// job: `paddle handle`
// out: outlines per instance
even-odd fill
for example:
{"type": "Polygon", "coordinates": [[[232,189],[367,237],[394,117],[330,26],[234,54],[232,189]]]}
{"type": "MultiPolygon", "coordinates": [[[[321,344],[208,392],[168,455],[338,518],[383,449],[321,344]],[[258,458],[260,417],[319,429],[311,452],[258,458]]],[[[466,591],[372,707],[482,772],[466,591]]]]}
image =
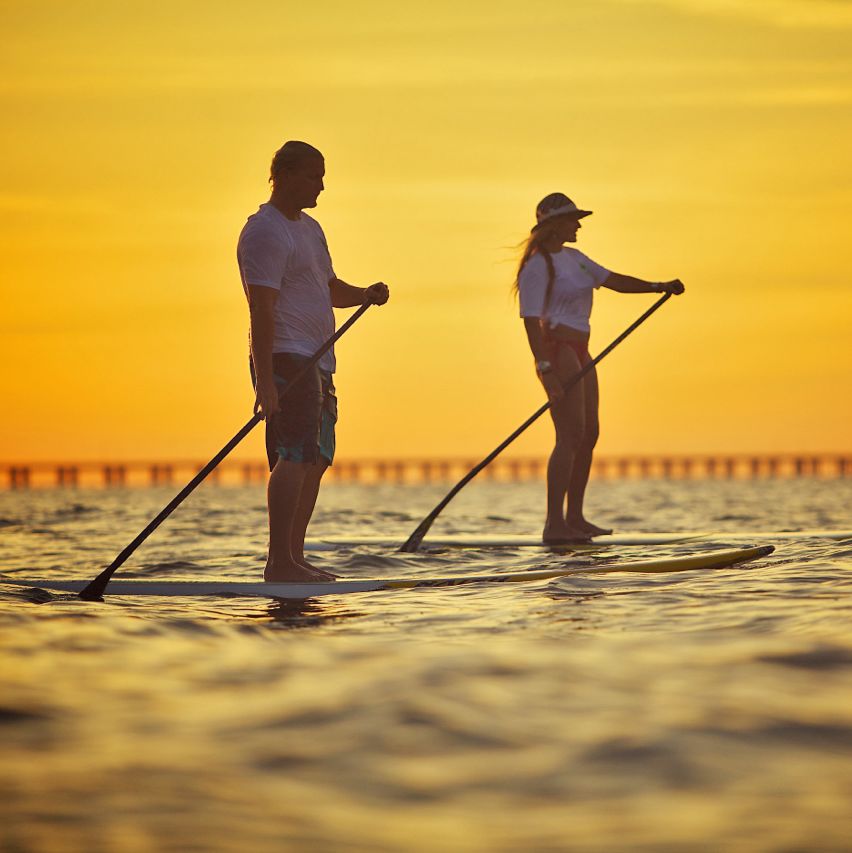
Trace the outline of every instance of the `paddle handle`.
{"type": "MultiPolygon", "coordinates": [[[[519,427],[460,480],[419,525],[400,548],[400,552],[413,552],[417,550],[426,534],[441,511],[447,506],[457,493],[543,414],[551,407],[551,401],[544,404],[519,427]]],[[[666,302],[673,295],[667,292],[602,351],[579,371],[563,386],[566,392],[581,380],[607,355],[666,302]]]]}
{"type": "MultiPolygon", "coordinates": [[[[108,567],[104,570],[79,593],[80,598],[92,600],[101,598],[112,575],[159,526],[254,428],[265,417],[258,411],[227,443],[181,490],[118,555],[108,567]]],[[[368,302],[362,305],[347,320],[310,358],[296,375],[280,393],[281,397],[285,396],[296,383],[311,370],[325,353],[329,351],[334,344],[366,311],[372,303],[368,302]]]]}

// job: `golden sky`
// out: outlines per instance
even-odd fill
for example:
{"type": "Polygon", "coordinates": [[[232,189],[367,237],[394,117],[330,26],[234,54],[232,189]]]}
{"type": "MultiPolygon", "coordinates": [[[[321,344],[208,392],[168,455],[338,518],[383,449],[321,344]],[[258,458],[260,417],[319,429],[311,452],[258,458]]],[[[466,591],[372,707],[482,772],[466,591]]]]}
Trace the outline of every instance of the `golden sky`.
{"type": "MultiPolygon", "coordinates": [[[[393,288],[389,305],[368,311],[338,347],[341,456],[484,456],[543,402],[510,289],[517,252],[541,196],[559,189],[596,214],[585,220],[578,247],[610,269],[652,279],[683,278],[689,292],[669,302],[602,364],[602,453],[847,450],[852,419],[849,254],[852,213],[852,2],[841,0],[580,0],[509,2],[181,2],[2,0],[0,180],[0,357],[0,459],[208,458],[249,418],[253,400],[246,368],[247,313],[235,262],[235,243],[245,218],[268,198],[267,169],[274,150],[289,137],[309,141],[326,153],[327,187],[314,214],[326,229],[338,275],[357,284],[383,279],[393,288]]],[[[654,300],[602,290],[596,295],[591,349],[598,352],[654,300]]],[[[543,452],[550,443],[550,426],[542,422],[512,448],[518,454],[543,452]]],[[[260,430],[237,453],[259,456],[260,430]]]]}

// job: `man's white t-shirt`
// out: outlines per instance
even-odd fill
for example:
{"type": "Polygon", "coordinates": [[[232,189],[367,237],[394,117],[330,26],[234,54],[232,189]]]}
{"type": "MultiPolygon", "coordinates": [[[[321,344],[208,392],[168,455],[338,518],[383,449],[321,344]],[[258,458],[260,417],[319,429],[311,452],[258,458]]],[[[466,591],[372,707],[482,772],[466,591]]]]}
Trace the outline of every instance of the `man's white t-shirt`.
{"type": "Polygon", "coordinates": [[[545,307],[545,301],[548,278],[548,268],[545,258],[539,253],[532,256],[520,272],[518,283],[520,316],[524,318],[531,317],[544,318],[549,326],[564,325],[582,332],[589,332],[594,289],[599,288],[611,272],[575,249],[564,246],[561,251],[551,255],[555,274],[549,302],[545,307]]]}
{"type": "MultiPolygon", "coordinates": [[[[284,352],[310,356],[334,333],[335,325],[329,282],[335,276],[325,236],[318,222],[303,212],[297,221],[290,220],[270,203],[264,203],[247,221],[239,237],[237,255],[241,278],[247,297],[249,285],[269,287],[280,291],[275,307],[273,353],[284,352]]],[[[333,373],[336,366],[334,353],[332,348],[319,360],[319,368],[333,373]]]]}

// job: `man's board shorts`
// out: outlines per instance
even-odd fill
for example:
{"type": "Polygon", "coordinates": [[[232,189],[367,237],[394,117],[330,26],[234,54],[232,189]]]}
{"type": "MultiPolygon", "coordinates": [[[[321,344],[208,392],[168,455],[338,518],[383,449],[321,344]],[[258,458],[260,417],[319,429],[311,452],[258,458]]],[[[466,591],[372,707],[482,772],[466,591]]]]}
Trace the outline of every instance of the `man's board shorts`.
{"type": "MultiPolygon", "coordinates": [[[[293,379],[304,367],[311,357],[292,353],[273,353],[274,378],[279,390],[280,411],[266,420],[266,447],[270,472],[279,458],[293,462],[315,464],[322,462],[332,464],[336,446],[335,429],[338,415],[337,400],[331,374],[314,366],[288,392],[284,393],[293,379]]],[[[254,366],[250,364],[253,383],[255,379],[254,366]]]]}

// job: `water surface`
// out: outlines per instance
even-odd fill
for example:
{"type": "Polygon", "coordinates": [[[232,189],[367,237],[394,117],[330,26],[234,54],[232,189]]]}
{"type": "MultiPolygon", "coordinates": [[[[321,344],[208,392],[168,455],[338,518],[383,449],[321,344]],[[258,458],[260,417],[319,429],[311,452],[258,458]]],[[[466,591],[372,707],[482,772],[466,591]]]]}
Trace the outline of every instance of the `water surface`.
{"type": "MultiPolygon", "coordinates": [[[[755,563],[715,572],[573,578],[509,587],[500,585],[376,593],[287,603],[258,599],[106,598],[103,604],[0,586],[0,850],[21,851],[363,850],[578,851],[852,850],[852,541],[806,536],[773,539],[763,534],[754,541],[777,545],[775,555],[755,563]]],[[[591,518],[623,531],[713,530],[710,542],[568,554],[517,548],[449,550],[405,555],[363,546],[316,558],[348,577],[448,574],[550,568],[570,560],[635,559],[741,544],[743,532],[852,528],[852,481],[804,480],[751,482],[595,482],[590,489],[591,518]]],[[[173,495],[167,489],[0,493],[2,572],[33,576],[94,577],[173,495]]],[[[260,578],[265,546],[263,489],[203,487],[137,552],[122,572],[127,576],[260,578]]],[[[445,491],[443,487],[336,485],[324,490],[313,530],[318,535],[407,535],[445,491]]],[[[531,533],[541,524],[542,485],[486,483],[470,485],[432,528],[438,533],[531,533]]]]}

